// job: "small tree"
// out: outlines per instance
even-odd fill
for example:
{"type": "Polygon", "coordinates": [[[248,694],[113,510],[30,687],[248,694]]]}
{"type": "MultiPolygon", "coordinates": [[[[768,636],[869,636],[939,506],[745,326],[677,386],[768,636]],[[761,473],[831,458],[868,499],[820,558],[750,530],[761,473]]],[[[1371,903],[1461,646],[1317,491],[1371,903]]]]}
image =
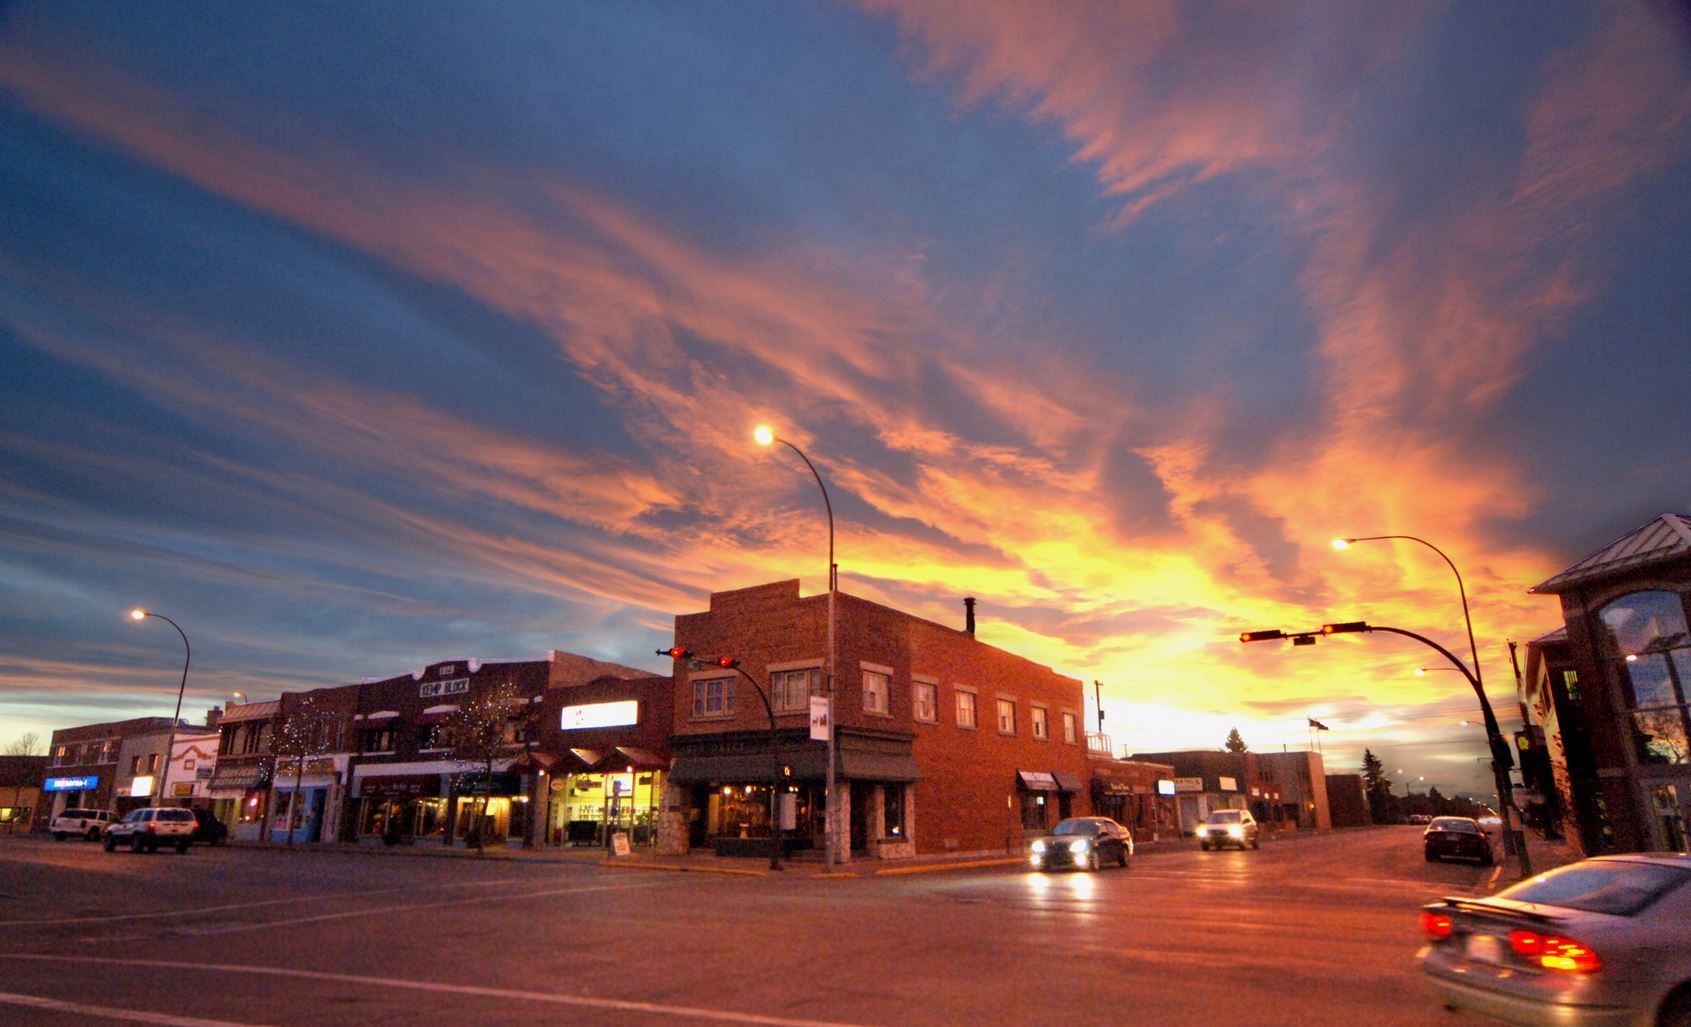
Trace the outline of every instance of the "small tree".
{"type": "Polygon", "coordinates": [[[1225,749],[1230,752],[1235,753],[1243,753],[1248,751],[1248,747],[1237,728],[1233,727],[1231,730],[1225,742],[1225,749]]]}
{"type": "Polygon", "coordinates": [[[516,734],[524,718],[526,699],[513,682],[507,681],[465,701],[450,717],[443,732],[450,758],[460,763],[480,766],[480,786],[475,818],[471,825],[470,840],[479,855],[483,853],[482,824],[492,783],[493,764],[504,757],[516,744],[516,734]]]}
{"type": "Polygon", "coordinates": [[[287,817],[288,828],[287,845],[294,845],[294,823],[307,759],[328,752],[332,744],[333,717],[330,711],[320,707],[312,694],[303,694],[295,699],[271,741],[271,751],[278,764],[288,760],[293,760],[295,784],[290,796],[287,817]]]}
{"type": "Polygon", "coordinates": [[[23,734],[7,746],[4,754],[10,756],[23,756],[36,755],[40,742],[39,733],[31,731],[23,734]]]}
{"type": "Polygon", "coordinates": [[[1386,823],[1393,819],[1392,810],[1391,782],[1383,768],[1383,763],[1369,749],[1365,749],[1362,765],[1365,791],[1370,810],[1371,819],[1377,824],[1386,823]]]}

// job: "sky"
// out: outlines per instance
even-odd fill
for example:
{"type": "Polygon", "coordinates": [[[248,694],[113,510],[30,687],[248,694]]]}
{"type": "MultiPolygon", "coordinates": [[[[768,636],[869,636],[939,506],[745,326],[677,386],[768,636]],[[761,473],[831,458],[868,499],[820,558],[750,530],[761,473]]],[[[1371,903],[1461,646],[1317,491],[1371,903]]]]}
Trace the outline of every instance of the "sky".
{"type": "Polygon", "coordinates": [[[791,451],[752,442],[761,422],[806,452],[828,485],[843,591],[961,628],[963,596],[979,597],[979,638],[1083,680],[1117,752],[1220,747],[1232,727],[1258,752],[1308,747],[1314,717],[1330,772],[1356,771],[1366,748],[1415,789],[1483,790],[1489,777],[1472,688],[1437,652],[1388,634],[1240,645],[1238,631],[1361,619],[1414,631],[1467,654],[1457,579],[1432,547],[1387,539],[1334,552],[1333,536],[1415,535],[1441,550],[1461,572],[1487,690],[1506,730],[1520,726],[1508,648],[1560,626],[1558,603],[1527,589],[1661,513],[1691,510],[1691,19],[1680,2],[1514,4],[859,2],[114,5],[20,0],[0,6],[0,748],[29,732],[173,711],[186,652],[169,624],[124,616],[140,605],[173,618],[192,645],[184,716],[230,700],[389,676],[444,659],[538,659],[556,648],[666,674],[674,615],[706,609],[710,592],[797,577],[806,594],[826,590],[826,521],[816,483],[791,451]]]}

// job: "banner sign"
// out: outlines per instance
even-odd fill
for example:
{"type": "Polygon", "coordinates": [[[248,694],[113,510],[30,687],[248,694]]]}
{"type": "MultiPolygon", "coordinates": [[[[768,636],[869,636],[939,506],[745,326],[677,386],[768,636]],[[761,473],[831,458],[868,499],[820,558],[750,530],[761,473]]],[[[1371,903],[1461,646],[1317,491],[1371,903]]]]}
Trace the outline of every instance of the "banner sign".
{"type": "Polygon", "coordinates": [[[809,701],[809,736],[811,740],[827,741],[830,735],[829,696],[810,696],[809,701]]]}
{"type": "Polygon", "coordinates": [[[46,779],[43,785],[43,790],[49,792],[90,790],[97,787],[100,778],[96,775],[71,777],[51,777],[46,779]]]}

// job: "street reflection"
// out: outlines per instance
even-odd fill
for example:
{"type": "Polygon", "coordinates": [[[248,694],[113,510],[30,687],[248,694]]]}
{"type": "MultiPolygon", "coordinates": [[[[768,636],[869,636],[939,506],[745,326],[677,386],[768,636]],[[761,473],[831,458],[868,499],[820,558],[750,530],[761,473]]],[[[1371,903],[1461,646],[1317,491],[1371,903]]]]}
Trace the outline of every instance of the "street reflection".
{"type": "Polygon", "coordinates": [[[1082,872],[1052,873],[1028,872],[1023,877],[1030,897],[1050,902],[1089,902],[1095,897],[1097,886],[1096,875],[1082,872]]]}

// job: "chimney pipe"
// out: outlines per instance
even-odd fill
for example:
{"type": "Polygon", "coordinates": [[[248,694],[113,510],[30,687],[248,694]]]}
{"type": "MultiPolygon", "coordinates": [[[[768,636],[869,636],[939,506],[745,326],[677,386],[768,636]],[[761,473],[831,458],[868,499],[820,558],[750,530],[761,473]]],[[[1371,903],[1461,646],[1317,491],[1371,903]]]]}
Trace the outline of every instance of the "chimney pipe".
{"type": "Polygon", "coordinates": [[[976,599],[973,597],[967,597],[963,600],[965,608],[965,632],[972,637],[975,635],[976,628],[975,611],[976,599]]]}

